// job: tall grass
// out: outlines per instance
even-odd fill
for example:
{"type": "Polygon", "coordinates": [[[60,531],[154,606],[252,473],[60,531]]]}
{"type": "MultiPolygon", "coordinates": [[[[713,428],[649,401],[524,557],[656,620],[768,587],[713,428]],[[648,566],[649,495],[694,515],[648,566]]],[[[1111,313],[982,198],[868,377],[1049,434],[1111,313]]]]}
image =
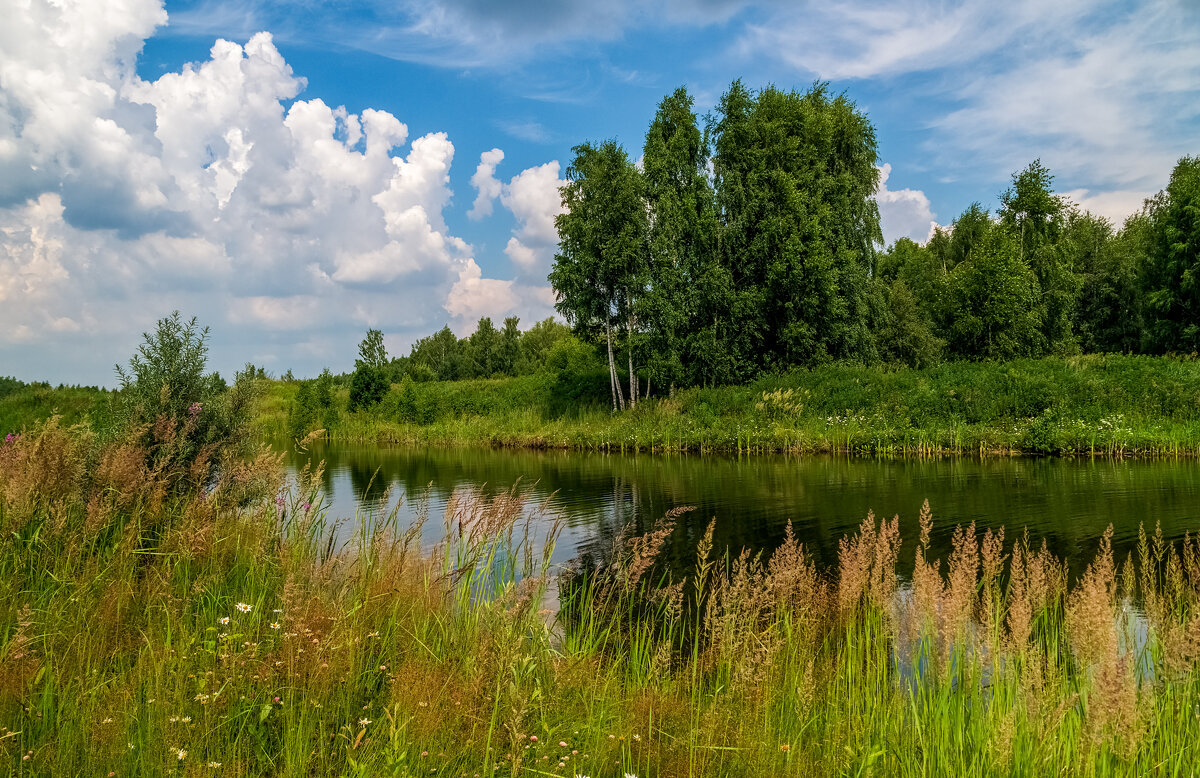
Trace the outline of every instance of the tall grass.
{"type": "Polygon", "coordinates": [[[1117,561],[1106,536],[1092,564],[1072,579],[1063,563],[1025,538],[959,527],[949,559],[928,558],[932,513],[924,509],[916,542],[907,547],[894,520],[867,519],[841,543],[836,567],[820,570],[792,533],[770,554],[713,548],[713,527],[697,539],[694,570],[681,580],[666,579],[658,556],[675,529],[673,514],[645,535],[617,538],[609,554],[559,571],[549,563],[554,537],[514,492],[489,499],[464,491],[446,507],[442,538],[432,549],[419,546],[420,528],[399,528],[394,513],[357,516],[348,542],[321,499],[319,472],[285,484],[275,457],[224,461],[215,480],[190,487],[151,468],[136,439],[98,443],[86,428],[65,429],[52,421],[0,446],[0,760],[15,775],[638,775],[1191,775],[1200,739],[1200,540],[1173,545],[1144,532],[1136,556],[1117,561]],[[917,560],[910,580],[897,577],[898,560],[909,553],[917,560]]]}
{"type": "MultiPolygon", "coordinates": [[[[1146,356],[1092,355],[995,363],[949,363],[926,369],[890,369],[840,364],[763,379],[745,386],[688,389],[671,398],[649,399],[630,412],[614,413],[601,401],[567,403],[555,395],[556,382],[546,375],[509,379],[397,385],[373,411],[342,415],[327,433],[330,439],[358,443],[461,445],[630,451],[758,453],[840,453],[893,456],[932,456],[948,454],[1028,454],[1138,456],[1194,455],[1200,451],[1200,361],[1146,356]]],[[[275,383],[264,393],[254,428],[262,439],[287,438],[287,409],[293,387],[275,383]]]]}

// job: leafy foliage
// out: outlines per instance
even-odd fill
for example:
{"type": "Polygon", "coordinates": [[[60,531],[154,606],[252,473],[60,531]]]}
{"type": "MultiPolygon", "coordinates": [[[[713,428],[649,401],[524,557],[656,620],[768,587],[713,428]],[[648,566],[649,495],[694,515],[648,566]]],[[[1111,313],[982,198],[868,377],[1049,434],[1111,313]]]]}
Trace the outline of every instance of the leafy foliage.
{"type": "Polygon", "coordinates": [[[169,316],[159,320],[153,333],[144,333],[143,342],[125,367],[117,365],[115,369],[120,387],[116,403],[115,421],[118,433],[139,435],[156,468],[177,474],[193,483],[205,483],[218,468],[218,452],[245,452],[248,444],[244,431],[249,419],[255,379],[246,373],[241,373],[230,388],[217,373],[206,373],[208,328],[200,328],[195,318],[185,321],[176,310],[169,316]]]}
{"type": "Polygon", "coordinates": [[[356,361],[356,368],[351,379],[349,412],[353,412],[360,409],[368,409],[378,404],[388,392],[390,385],[387,375],[388,362],[382,332],[376,329],[369,329],[359,348],[359,357],[356,361]]]}
{"type": "Polygon", "coordinates": [[[1176,166],[1166,189],[1148,203],[1149,231],[1148,263],[1146,275],[1148,321],[1147,344],[1152,351],[1200,352],[1200,157],[1184,157],[1176,166]]]}

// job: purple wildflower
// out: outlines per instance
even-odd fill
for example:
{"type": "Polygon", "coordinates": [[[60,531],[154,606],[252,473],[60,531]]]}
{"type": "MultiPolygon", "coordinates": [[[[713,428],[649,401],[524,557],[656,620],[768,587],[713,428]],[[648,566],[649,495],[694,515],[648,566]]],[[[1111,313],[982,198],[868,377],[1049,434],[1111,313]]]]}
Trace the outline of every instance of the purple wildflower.
{"type": "Polygon", "coordinates": [[[193,402],[188,409],[189,416],[195,417],[201,412],[202,408],[201,403],[197,402],[193,402]]]}

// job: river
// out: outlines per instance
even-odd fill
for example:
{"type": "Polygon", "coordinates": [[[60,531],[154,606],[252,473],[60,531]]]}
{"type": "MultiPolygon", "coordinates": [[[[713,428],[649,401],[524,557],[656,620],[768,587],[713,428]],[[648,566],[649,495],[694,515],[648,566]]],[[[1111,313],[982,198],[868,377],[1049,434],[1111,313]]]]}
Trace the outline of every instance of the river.
{"type": "Polygon", "coordinates": [[[308,461],[325,463],[324,490],[332,518],[348,519],[341,532],[347,538],[354,521],[396,508],[401,526],[412,523],[425,503],[430,519],[422,534],[425,544],[435,543],[441,531],[442,509],[456,489],[489,495],[518,486],[539,523],[560,522],[563,528],[554,556],[557,562],[607,549],[619,531],[645,532],[672,507],[693,506],[680,520],[666,551],[673,565],[685,567],[710,519],[715,519],[715,549],[771,549],[783,539],[787,522],[821,565],[836,562],[839,539],[856,528],[871,509],[879,516],[899,515],[903,544],[901,568],[910,567],[922,501],[929,499],[935,519],[933,550],[945,560],[954,526],[974,521],[978,529],[1006,527],[1008,541],[1027,530],[1036,545],[1043,541],[1078,574],[1092,558],[1104,529],[1112,523],[1118,563],[1136,546],[1139,523],[1152,533],[1157,521],[1171,540],[1200,531],[1200,462],[1191,459],[1163,461],[1005,458],[986,459],[884,460],[825,457],[754,457],[631,455],[560,451],[497,450],[473,448],[382,448],[324,444],[301,453],[291,448],[284,459],[293,474],[308,461]]]}

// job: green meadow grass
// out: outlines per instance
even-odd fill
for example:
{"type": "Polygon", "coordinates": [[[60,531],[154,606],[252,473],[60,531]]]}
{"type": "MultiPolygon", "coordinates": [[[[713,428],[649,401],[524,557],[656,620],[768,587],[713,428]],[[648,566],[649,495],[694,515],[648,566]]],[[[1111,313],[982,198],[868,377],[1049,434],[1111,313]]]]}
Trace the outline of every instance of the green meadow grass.
{"type": "MultiPolygon", "coordinates": [[[[555,393],[562,383],[550,375],[505,379],[395,385],[381,404],[369,412],[346,413],[346,392],[336,397],[342,413],[326,433],[331,440],[361,443],[432,445],[470,445],[634,451],[757,453],[781,452],[911,456],[954,454],[1029,454],[1139,456],[1195,455],[1200,449],[1200,361],[1146,356],[1095,355],[992,363],[948,363],[923,370],[837,365],[762,379],[750,385],[682,390],[669,399],[650,398],[631,411],[614,414],[603,399],[567,404],[555,393]]],[[[287,439],[287,416],[296,385],[272,382],[265,389],[253,428],[260,439],[287,439]]]]}
{"type": "Polygon", "coordinates": [[[794,538],[766,555],[712,548],[712,529],[698,540],[694,571],[682,581],[663,578],[656,556],[673,531],[673,515],[645,535],[623,537],[593,567],[550,565],[554,533],[544,542],[520,496],[458,493],[445,509],[440,543],[422,548],[419,529],[396,526],[395,515],[360,515],[344,528],[325,508],[314,472],[285,485],[277,457],[227,461],[214,482],[191,488],[153,468],[136,438],[100,442],[85,428],[65,429],[50,422],[0,446],[0,761],[12,775],[458,776],[1069,775],[1192,775],[1200,741],[1200,541],[1171,545],[1151,534],[1122,566],[1104,542],[1090,568],[1073,576],[1043,548],[961,527],[948,560],[925,559],[931,514],[922,512],[920,539],[900,539],[896,522],[868,519],[842,543],[836,567],[818,570],[794,538]],[[916,555],[912,578],[897,578],[897,559],[916,555]]]}
{"type": "Polygon", "coordinates": [[[61,386],[56,388],[44,383],[25,384],[9,379],[0,378],[0,437],[17,432],[26,426],[58,416],[63,423],[68,425],[92,419],[94,414],[103,413],[109,394],[103,390],[91,387],[61,386]]]}

